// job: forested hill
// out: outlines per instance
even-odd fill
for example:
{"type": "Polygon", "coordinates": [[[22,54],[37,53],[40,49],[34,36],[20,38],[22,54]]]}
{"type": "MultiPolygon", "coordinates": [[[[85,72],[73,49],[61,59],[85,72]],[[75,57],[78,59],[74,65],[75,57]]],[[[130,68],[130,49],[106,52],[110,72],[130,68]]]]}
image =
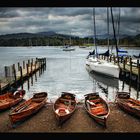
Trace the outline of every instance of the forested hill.
{"type": "MultiPolygon", "coordinates": [[[[95,37],[91,36],[83,38],[81,38],[77,36],[67,35],[63,34],[59,34],[52,31],[48,31],[48,32],[29,33],[16,33],[12,34],[0,35],[0,46],[60,46],[68,44],[70,44],[70,37],[71,39],[71,45],[93,45],[94,40],[92,39],[95,37]]],[[[120,36],[120,41],[119,41],[121,45],[131,46],[131,45],[139,47],[140,45],[140,34],[139,34],[135,36],[121,35],[120,36]]],[[[97,35],[97,45],[106,45],[107,43],[107,34],[103,34],[105,35],[97,35]]],[[[110,44],[114,44],[113,35],[110,35],[110,44]]]]}

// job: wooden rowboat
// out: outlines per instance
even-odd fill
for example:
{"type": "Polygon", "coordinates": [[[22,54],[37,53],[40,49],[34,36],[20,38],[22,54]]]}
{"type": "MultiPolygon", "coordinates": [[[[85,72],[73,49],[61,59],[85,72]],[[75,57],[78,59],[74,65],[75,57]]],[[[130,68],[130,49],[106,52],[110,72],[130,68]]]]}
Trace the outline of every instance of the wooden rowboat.
{"type": "Polygon", "coordinates": [[[4,94],[0,95],[0,111],[3,110],[10,108],[15,105],[19,103],[21,101],[22,101],[23,98],[25,94],[25,90],[18,90],[14,92],[8,92],[4,94]]]}
{"type": "Polygon", "coordinates": [[[115,99],[117,103],[118,106],[123,110],[129,113],[130,114],[134,115],[135,116],[140,117],[140,101],[136,100],[132,98],[130,98],[130,93],[128,92],[117,92],[116,97],[116,99],[115,99]]]}
{"type": "Polygon", "coordinates": [[[10,111],[9,116],[11,123],[12,124],[13,124],[20,121],[25,120],[26,118],[40,110],[46,103],[46,101],[47,93],[45,92],[41,92],[39,93],[35,93],[32,98],[31,98],[28,100],[27,100],[16,107],[10,111]]]}
{"type": "Polygon", "coordinates": [[[56,118],[58,121],[59,125],[60,125],[68,119],[69,119],[76,109],[76,105],[77,105],[75,98],[75,94],[70,93],[66,92],[62,92],[61,97],[58,98],[55,102],[53,106],[53,108],[56,118]]]}
{"type": "Polygon", "coordinates": [[[106,127],[106,122],[110,112],[110,110],[107,103],[104,99],[99,96],[98,92],[94,92],[96,93],[91,93],[84,95],[85,97],[85,101],[84,106],[85,104],[85,109],[90,116],[91,117],[98,123],[106,127]]]}

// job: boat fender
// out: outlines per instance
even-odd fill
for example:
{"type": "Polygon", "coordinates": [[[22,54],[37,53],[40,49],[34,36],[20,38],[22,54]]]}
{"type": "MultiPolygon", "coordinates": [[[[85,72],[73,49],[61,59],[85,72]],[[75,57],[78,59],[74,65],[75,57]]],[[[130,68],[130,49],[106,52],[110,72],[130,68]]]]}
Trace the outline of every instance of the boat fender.
{"type": "Polygon", "coordinates": [[[67,115],[68,113],[69,115],[69,110],[65,108],[59,108],[55,111],[57,114],[61,111],[65,111],[67,115]]]}

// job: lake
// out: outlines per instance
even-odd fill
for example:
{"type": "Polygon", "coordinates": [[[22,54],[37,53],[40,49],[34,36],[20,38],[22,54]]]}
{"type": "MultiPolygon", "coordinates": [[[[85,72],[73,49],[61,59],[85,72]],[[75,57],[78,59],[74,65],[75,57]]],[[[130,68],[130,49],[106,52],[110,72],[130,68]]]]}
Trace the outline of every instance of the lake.
{"type": "MultiPolygon", "coordinates": [[[[4,70],[4,66],[7,66],[21,62],[21,64],[23,60],[27,61],[29,59],[38,57],[40,58],[45,57],[47,60],[46,70],[39,76],[38,72],[37,75],[37,80],[35,80],[35,76],[34,76],[24,83],[23,87],[26,91],[26,94],[25,99],[32,97],[33,93],[42,91],[46,91],[48,94],[48,99],[50,102],[54,102],[58,96],[60,96],[61,92],[64,91],[72,92],[76,94],[77,100],[83,101],[84,97],[84,93],[85,94],[97,91],[103,98],[109,102],[114,102],[116,93],[116,91],[129,91],[129,85],[120,80],[118,80],[111,78],[104,77],[98,74],[89,74],[85,64],[87,55],[91,49],[86,48],[82,48],[76,47],[76,51],[62,51],[62,47],[54,47],[44,46],[42,47],[0,47],[0,73],[2,74],[4,70]],[[124,84],[124,89],[123,87],[124,84]]],[[[129,55],[134,55],[132,54],[138,55],[140,52],[140,48],[123,48],[127,50],[129,55]]],[[[131,87],[131,97],[140,99],[139,98],[138,96],[139,94],[135,89],[131,87]]],[[[105,52],[108,48],[98,47],[98,49],[100,53],[105,52]]]]}

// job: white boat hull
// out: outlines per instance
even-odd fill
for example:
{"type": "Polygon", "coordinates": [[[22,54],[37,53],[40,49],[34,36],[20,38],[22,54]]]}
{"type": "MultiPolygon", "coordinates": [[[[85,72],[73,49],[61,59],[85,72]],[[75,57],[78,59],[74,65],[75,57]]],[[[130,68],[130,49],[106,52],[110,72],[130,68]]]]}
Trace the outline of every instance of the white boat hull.
{"type": "Polygon", "coordinates": [[[96,57],[92,58],[94,57],[89,57],[86,61],[86,65],[89,66],[90,66],[91,62],[92,63],[98,62],[98,59],[96,57]]]}
{"type": "Polygon", "coordinates": [[[100,73],[104,75],[111,76],[109,77],[119,78],[119,67],[118,66],[106,61],[107,62],[101,62],[89,63],[90,70],[93,71],[100,73]]]}

